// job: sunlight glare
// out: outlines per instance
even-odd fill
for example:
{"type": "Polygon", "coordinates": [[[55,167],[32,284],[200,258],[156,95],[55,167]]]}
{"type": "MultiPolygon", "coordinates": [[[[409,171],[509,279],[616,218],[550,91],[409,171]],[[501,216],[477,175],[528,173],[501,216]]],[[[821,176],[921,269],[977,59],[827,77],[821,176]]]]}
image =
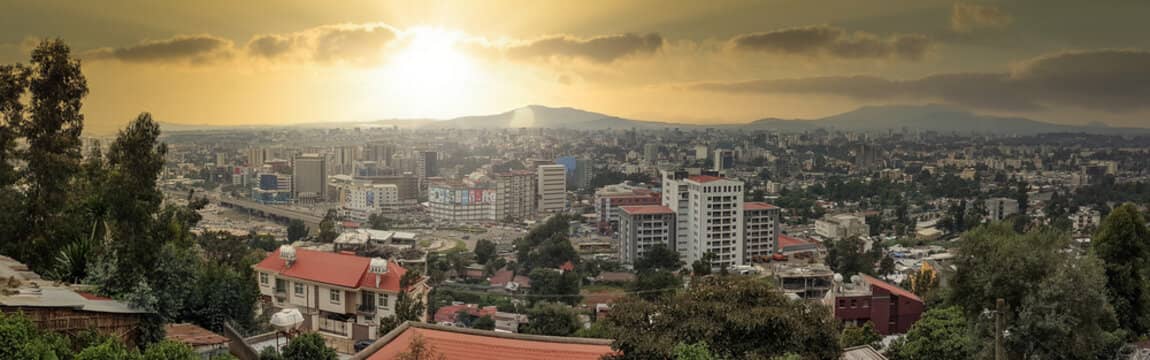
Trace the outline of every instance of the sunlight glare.
{"type": "Polygon", "coordinates": [[[426,114],[432,116],[445,116],[455,113],[461,106],[465,106],[473,96],[473,86],[476,79],[476,71],[474,61],[455,47],[462,37],[460,33],[437,28],[416,28],[409,31],[408,37],[388,63],[384,65],[375,80],[385,87],[389,95],[404,103],[406,112],[426,114]]]}

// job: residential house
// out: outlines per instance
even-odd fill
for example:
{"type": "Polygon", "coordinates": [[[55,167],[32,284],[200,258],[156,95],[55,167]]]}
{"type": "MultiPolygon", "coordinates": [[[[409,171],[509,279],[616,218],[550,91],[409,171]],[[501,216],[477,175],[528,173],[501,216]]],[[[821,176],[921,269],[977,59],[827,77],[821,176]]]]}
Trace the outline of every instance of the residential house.
{"type": "Polygon", "coordinates": [[[558,337],[507,333],[412,322],[407,322],[382,337],[365,349],[351,357],[352,360],[372,360],[395,359],[399,354],[408,352],[414,339],[419,338],[427,348],[435,349],[439,358],[447,360],[470,359],[539,360],[597,360],[616,353],[611,347],[612,340],[569,337],[558,337]]]}
{"type": "Polygon", "coordinates": [[[924,310],[924,302],[917,296],[911,292],[873,277],[863,274],[853,276],[850,283],[835,284],[834,297],[832,305],[832,310],[836,319],[845,323],[860,325],[871,322],[877,332],[883,335],[899,334],[906,333],[921,316],[924,310]]]}

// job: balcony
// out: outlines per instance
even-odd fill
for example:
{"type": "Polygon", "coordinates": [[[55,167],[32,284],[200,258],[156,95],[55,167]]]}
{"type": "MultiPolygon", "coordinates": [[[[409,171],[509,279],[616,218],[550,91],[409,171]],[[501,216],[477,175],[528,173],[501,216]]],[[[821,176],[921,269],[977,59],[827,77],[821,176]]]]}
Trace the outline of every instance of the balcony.
{"type": "Polygon", "coordinates": [[[351,324],[349,322],[319,317],[318,320],[318,330],[322,332],[334,335],[346,337],[350,335],[351,324]]]}
{"type": "Polygon", "coordinates": [[[357,306],[356,310],[358,314],[370,316],[375,314],[378,308],[373,304],[362,304],[357,306]]]}

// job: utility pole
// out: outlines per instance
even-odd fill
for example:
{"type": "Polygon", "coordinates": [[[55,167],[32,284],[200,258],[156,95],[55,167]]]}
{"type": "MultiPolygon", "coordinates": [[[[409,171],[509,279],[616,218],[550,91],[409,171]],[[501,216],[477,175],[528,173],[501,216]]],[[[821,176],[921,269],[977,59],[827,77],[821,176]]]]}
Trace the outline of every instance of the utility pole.
{"type": "Polygon", "coordinates": [[[1005,360],[1005,353],[1003,345],[1004,326],[1005,300],[999,297],[996,301],[995,322],[995,360],[1005,360]]]}

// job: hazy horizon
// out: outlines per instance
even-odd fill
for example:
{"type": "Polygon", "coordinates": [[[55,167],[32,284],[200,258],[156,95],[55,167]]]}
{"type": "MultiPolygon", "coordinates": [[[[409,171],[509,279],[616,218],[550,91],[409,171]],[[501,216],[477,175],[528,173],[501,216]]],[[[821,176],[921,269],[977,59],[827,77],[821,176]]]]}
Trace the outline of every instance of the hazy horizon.
{"type": "Polygon", "coordinates": [[[581,109],[636,120],[701,124],[745,123],[763,118],[813,119],[850,111],[864,105],[943,104],[989,115],[1014,116],[1061,124],[1104,123],[1111,126],[1146,127],[1150,118],[1150,39],[1142,36],[1150,27],[1139,15],[1150,13],[1150,2],[1118,1],[1104,5],[1065,1],[916,1],[912,0],[797,2],[684,2],[674,5],[656,1],[555,3],[517,1],[393,3],[367,0],[284,4],[271,1],[146,2],[125,0],[94,3],[47,1],[12,3],[0,17],[0,63],[28,62],[27,52],[38,38],[62,37],[81,59],[92,90],[84,106],[89,131],[110,132],[147,110],[164,123],[198,125],[253,125],[449,118],[500,113],[531,104],[581,109]]]}

